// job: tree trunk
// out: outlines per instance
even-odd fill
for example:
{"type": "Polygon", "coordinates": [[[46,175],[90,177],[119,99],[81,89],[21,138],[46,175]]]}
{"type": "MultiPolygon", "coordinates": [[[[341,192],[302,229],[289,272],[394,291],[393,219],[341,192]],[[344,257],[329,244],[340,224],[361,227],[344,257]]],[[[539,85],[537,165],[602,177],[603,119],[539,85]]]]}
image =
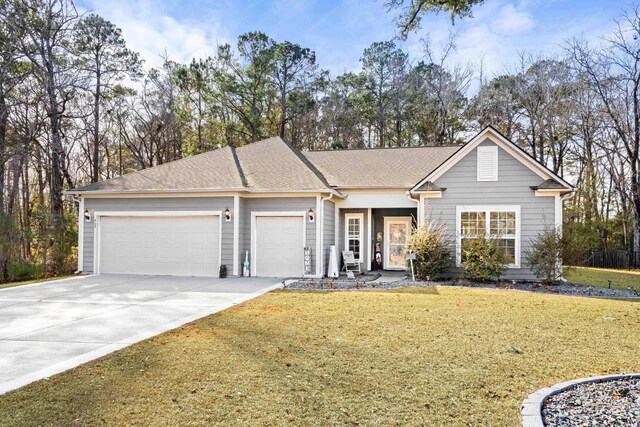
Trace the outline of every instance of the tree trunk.
{"type": "Polygon", "coordinates": [[[6,139],[8,116],[8,112],[4,96],[0,96],[0,214],[5,212],[4,194],[5,190],[5,181],[6,145],[6,139]]]}
{"type": "Polygon", "coordinates": [[[99,70],[99,64],[98,64],[96,76],[96,87],[94,97],[93,120],[94,118],[93,139],[93,148],[92,171],[91,183],[98,182],[99,176],[99,145],[100,141],[99,130],[100,108],[101,86],[101,74],[99,70]]]}
{"type": "Polygon", "coordinates": [[[51,143],[51,163],[50,196],[51,210],[53,227],[58,230],[62,228],[63,208],[62,190],[63,186],[61,164],[64,154],[60,124],[62,112],[59,105],[58,98],[56,91],[56,83],[54,65],[53,63],[55,56],[49,40],[46,47],[45,60],[46,70],[47,74],[46,79],[46,88],[48,99],[48,113],[50,121],[51,143]]]}
{"type": "MultiPolygon", "coordinates": [[[[31,212],[30,201],[31,203],[29,176],[29,163],[28,161],[24,163],[23,174],[23,187],[22,185],[23,196],[22,205],[24,213],[23,214],[23,222],[25,230],[31,229],[31,212]]],[[[31,240],[27,237],[26,239],[23,234],[21,237],[23,241],[23,254],[26,259],[31,259],[31,240]]]]}

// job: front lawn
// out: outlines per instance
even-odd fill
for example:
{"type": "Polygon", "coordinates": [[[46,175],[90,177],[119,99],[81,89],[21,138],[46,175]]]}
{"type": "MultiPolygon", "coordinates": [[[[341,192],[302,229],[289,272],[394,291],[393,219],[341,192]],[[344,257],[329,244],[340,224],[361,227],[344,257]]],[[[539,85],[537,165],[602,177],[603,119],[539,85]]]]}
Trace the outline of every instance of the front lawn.
{"type": "Polygon", "coordinates": [[[94,426],[99,425],[198,425],[297,426],[340,425],[519,426],[519,407],[525,396],[541,387],[583,376],[640,371],[640,303],[533,293],[519,291],[449,287],[428,287],[379,291],[347,291],[327,292],[277,291],[125,349],[71,371],[25,387],[0,398],[0,425],[94,426]]]}
{"type": "Polygon", "coordinates": [[[630,285],[640,291],[640,271],[636,270],[620,270],[565,266],[563,273],[568,282],[575,284],[594,286],[608,288],[608,280],[611,280],[611,288],[627,290],[630,285]]]}

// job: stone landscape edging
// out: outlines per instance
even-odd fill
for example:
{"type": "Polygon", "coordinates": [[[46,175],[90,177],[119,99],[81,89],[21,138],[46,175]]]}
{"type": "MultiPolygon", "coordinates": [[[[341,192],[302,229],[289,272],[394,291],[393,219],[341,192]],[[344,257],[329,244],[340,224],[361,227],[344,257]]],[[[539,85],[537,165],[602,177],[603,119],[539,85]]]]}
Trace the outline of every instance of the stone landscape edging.
{"type": "Polygon", "coordinates": [[[595,383],[625,379],[631,379],[640,378],[640,373],[632,373],[628,374],[619,374],[582,378],[561,383],[556,384],[552,386],[543,388],[529,395],[522,403],[520,413],[523,427],[545,427],[542,414],[544,400],[548,397],[555,395],[580,384],[595,383]]]}

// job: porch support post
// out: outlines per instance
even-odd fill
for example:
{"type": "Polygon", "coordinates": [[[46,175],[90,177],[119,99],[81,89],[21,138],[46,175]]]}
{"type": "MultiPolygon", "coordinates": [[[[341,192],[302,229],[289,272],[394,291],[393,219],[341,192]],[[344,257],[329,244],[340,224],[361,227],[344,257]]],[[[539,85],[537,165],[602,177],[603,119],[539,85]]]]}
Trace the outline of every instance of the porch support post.
{"type": "MultiPolygon", "coordinates": [[[[334,235],[334,244],[336,247],[336,255],[338,256],[340,253],[340,217],[340,208],[339,208],[337,203],[336,203],[334,211],[335,218],[334,235]]],[[[338,260],[338,264],[340,264],[340,257],[338,260]]]]}
{"type": "Polygon", "coordinates": [[[372,209],[368,207],[367,212],[367,219],[368,223],[367,228],[367,252],[366,250],[367,257],[365,267],[366,271],[371,271],[371,248],[373,240],[372,233],[372,209]]]}
{"type": "Polygon", "coordinates": [[[562,198],[560,194],[559,194],[555,196],[555,210],[554,214],[555,218],[555,224],[556,230],[560,230],[562,229],[563,221],[563,203],[562,198]]]}
{"type": "Polygon", "coordinates": [[[232,272],[233,276],[240,276],[239,265],[240,261],[239,246],[240,212],[239,205],[239,195],[235,194],[233,202],[233,219],[233,265],[232,272]]]}
{"type": "Polygon", "coordinates": [[[322,277],[322,242],[321,225],[323,220],[322,213],[322,209],[323,203],[319,194],[316,198],[316,219],[315,223],[316,237],[316,277],[322,277]]]}

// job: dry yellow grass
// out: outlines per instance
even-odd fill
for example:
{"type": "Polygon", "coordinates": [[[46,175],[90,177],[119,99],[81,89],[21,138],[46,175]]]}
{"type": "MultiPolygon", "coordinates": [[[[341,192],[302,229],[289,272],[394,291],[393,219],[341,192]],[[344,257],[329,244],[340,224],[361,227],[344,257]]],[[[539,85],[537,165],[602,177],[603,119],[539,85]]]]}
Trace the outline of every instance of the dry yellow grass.
{"type": "Polygon", "coordinates": [[[578,377],[640,370],[640,303],[530,293],[515,291],[445,287],[385,291],[329,292],[278,291],[133,346],[63,374],[32,384],[0,398],[0,426],[56,425],[179,426],[221,425],[278,426],[356,425],[369,426],[518,426],[519,406],[527,394],[543,386],[578,377]]]}

